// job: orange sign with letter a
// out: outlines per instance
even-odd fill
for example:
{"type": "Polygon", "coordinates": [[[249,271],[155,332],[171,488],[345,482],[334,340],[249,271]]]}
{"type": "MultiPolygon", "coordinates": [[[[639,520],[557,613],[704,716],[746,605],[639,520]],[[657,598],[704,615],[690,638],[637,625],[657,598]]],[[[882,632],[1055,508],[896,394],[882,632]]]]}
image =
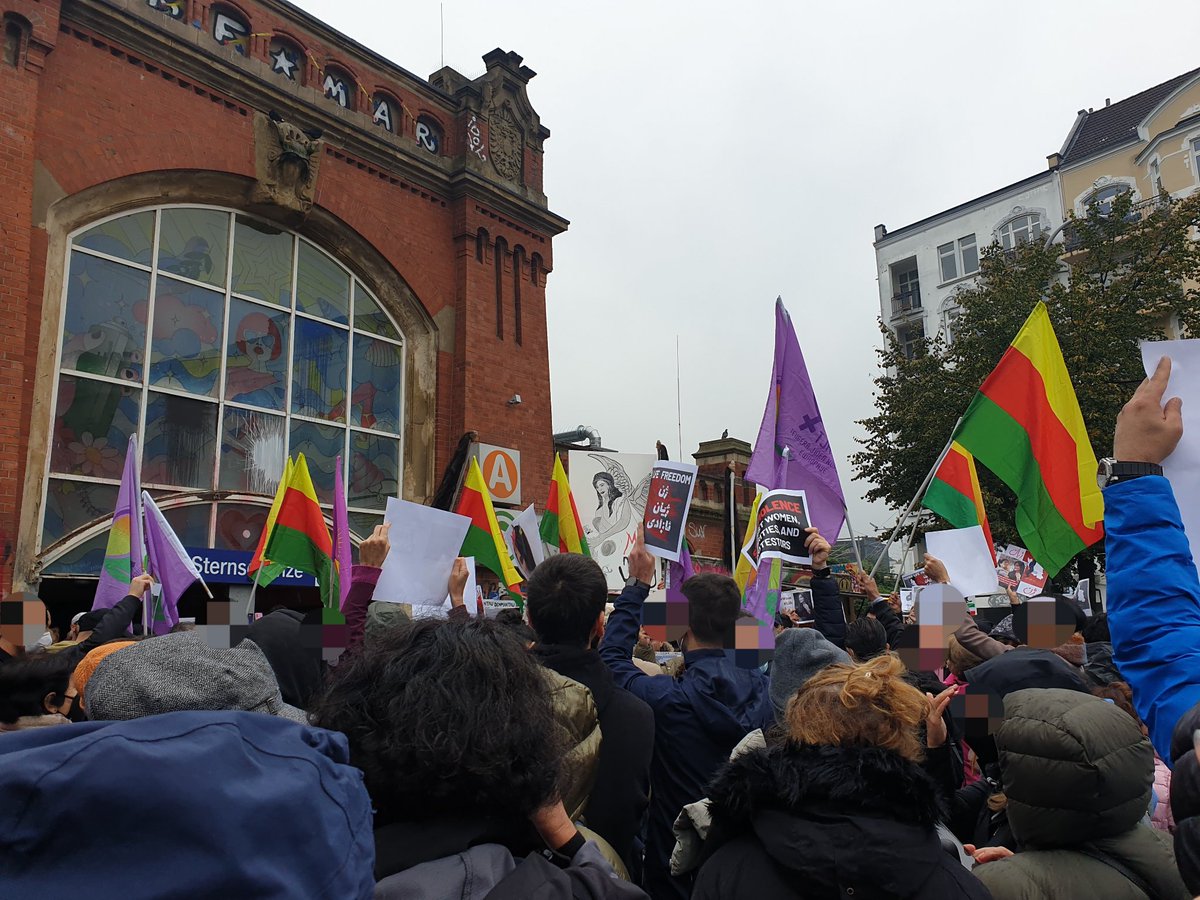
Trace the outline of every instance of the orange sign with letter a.
{"type": "Polygon", "coordinates": [[[520,452],[513,449],[483,444],[479,444],[476,450],[484,480],[493,502],[509,505],[519,505],[521,501],[521,485],[520,452]]]}

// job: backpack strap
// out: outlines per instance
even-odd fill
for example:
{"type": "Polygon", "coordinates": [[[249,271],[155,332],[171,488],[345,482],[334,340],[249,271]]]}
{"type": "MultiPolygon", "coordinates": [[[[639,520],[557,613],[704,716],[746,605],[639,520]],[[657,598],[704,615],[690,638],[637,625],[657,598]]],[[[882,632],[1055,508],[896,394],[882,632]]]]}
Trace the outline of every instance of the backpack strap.
{"type": "Polygon", "coordinates": [[[1090,845],[1080,845],[1072,849],[1101,863],[1113,869],[1122,875],[1151,900],[1159,900],[1159,896],[1143,878],[1113,857],[1090,845]]]}

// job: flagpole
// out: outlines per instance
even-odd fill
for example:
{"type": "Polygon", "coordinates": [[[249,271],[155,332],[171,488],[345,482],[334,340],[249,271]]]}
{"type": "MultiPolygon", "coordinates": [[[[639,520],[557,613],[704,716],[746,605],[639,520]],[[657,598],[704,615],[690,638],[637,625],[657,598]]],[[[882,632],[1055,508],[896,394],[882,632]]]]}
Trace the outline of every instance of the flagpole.
{"type": "Polygon", "coordinates": [[[248,622],[249,623],[253,614],[255,594],[259,581],[259,575],[261,571],[261,564],[256,570],[251,592],[245,614],[248,622]]]}
{"type": "Polygon", "coordinates": [[[849,533],[857,564],[859,571],[865,571],[863,560],[851,522],[849,515],[847,506],[843,497],[843,507],[846,526],[849,533]]]}
{"type": "Polygon", "coordinates": [[[934,464],[925,477],[917,492],[904,512],[898,519],[890,534],[889,539],[874,564],[870,573],[870,577],[874,577],[882,561],[895,541],[897,535],[923,496],[934,476],[954,442],[957,431],[963,420],[960,415],[951,431],[951,435],[934,464]]]}

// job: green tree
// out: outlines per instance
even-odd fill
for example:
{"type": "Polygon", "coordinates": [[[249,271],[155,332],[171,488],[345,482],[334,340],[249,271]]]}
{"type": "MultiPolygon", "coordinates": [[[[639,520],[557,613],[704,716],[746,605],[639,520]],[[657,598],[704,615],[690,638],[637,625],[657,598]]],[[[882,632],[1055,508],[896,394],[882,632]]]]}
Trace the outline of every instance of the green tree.
{"type": "MultiPolygon", "coordinates": [[[[954,295],[959,310],[950,345],[939,335],[922,340],[912,358],[906,357],[894,334],[881,322],[885,345],[878,351],[880,371],[874,380],[876,414],[860,422],[869,434],[851,460],[856,479],[869,482],[868,500],[882,500],[898,511],[910,502],[978,388],[1002,356],[1038,299],[1045,299],[1077,395],[1096,458],[1109,455],[1115,416],[1143,375],[1139,346],[1142,340],[1161,338],[1168,327],[1200,335],[1200,243],[1194,238],[1200,222],[1200,193],[1179,202],[1166,196],[1134,207],[1128,192],[1113,200],[1108,211],[1092,207],[1085,218],[1068,220],[1064,243],[1045,248],[1039,240],[1007,252],[995,245],[985,250],[975,283],[954,295]]],[[[1015,496],[980,465],[980,482],[994,537],[1000,542],[1019,540],[1014,524],[1015,496]]]]}

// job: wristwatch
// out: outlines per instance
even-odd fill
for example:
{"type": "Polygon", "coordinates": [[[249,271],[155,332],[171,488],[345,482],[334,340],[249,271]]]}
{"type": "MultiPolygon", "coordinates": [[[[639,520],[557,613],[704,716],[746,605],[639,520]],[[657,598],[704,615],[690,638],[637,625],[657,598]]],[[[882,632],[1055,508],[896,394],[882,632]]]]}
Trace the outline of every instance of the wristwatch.
{"type": "Polygon", "coordinates": [[[651,589],[651,585],[636,578],[637,577],[630,576],[625,583],[625,587],[628,588],[637,586],[643,588],[648,591],[651,589]]]}
{"type": "Polygon", "coordinates": [[[1112,458],[1104,458],[1099,461],[1097,477],[1098,484],[1102,488],[1118,483],[1149,475],[1163,475],[1163,470],[1161,465],[1145,462],[1136,462],[1118,461],[1112,458]]]}

